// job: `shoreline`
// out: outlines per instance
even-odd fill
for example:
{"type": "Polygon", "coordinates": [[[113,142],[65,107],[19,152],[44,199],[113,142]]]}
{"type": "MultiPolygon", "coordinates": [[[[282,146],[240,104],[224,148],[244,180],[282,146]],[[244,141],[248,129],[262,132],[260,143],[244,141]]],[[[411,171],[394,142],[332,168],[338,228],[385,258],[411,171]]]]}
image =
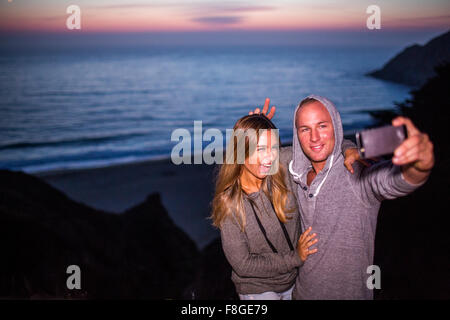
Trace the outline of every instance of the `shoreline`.
{"type": "MultiPolygon", "coordinates": [[[[132,160],[124,158],[119,158],[111,161],[93,160],[78,162],[78,165],[74,165],[66,167],[48,166],[43,165],[39,166],[30,166],[22,168],[15,168],[11,169],[6,167],[4,169],[15,171],[22,171],[28,174],[36,176],[44,176],[63,173],[66,172],[71,172],[94,169],[99,169],[109,167],[125,166],[147,162],[151,162],[170,161],[172,155],[168,154],[161,154],[152,156],[136,158],[132,160]],[[44,169],[26,169],[29,168],[35,168],[37,167],[44,167],[44,169]]],[[[355,143],[355,130],[344,131],[344,138],[351,140],[355,143]]],[[[291,146],[293,141],[288,141],[286,142],[282,142],[281,146],[291,146]]],[[[193,165],[194,154],[192,154],[191,161],[193,165]]],[[[359,130],[366,129],[364,127],[359,130]]]]}
{"type": "Polygon", "coordinates": [[[33,175],[43,179],[45,179],[45,177],[61,175],[66,174],[72,174],[84,172],[84,171],[99,170],[110,168],[120,169],[120,167],[124,167],[137,165],[141,165],[147,163],[166,163],[170,162],[170,156],[161,156],[161,158],[155,159],[149,158],[151,159],[146,159],[128,162],[114,163],[106,164],[97,166],[89,167],[84,167],[62,168],[58,168],[40,171],[32,172],[25,172],[31,175],[33,175]]]}

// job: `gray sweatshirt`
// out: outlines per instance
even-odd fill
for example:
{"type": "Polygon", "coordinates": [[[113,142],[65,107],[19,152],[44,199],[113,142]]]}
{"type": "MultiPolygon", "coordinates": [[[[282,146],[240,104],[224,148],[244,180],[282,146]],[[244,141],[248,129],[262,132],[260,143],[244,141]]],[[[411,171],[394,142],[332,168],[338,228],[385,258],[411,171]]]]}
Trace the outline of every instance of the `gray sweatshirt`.
{"type": "Polygon", "coordinates": [[[331,116],[334,128],[335,140],[334,152],[328,158],[324,169],[318,173],[309,187],[306,182],[307,174],[312,167],[310,161],[303,152],[298,139],[294,119],[293,142],[293,160],[285,164],[289,169],[290,175],[296,185],[294,189],[296,193],[300,212],[302,228],[312,227],[312,232],[317,233],[318,243],[309,249],[317,248],[318,252],[310,255],[300,269],[293,293],[293,299],[373,299],[373,291],[368,289],[366,283],[369,276],[366,269],[373,264],[375,234],[378,212],[382,200],[405,196],[421,185],[412,185],[405,180],[398,166],[393,165],[391,161],[381,162],[368,168],[363,167],[360,163],[354,163],[354,173],[352,174],[345,168],[340,146],[343,140],[343,130],[340,116],[333,103],[322,97],[313,95],[309,97],[320,101],[327,109],[331,116]]]}
{"type": "MultiPolygon", "coordinates": [[[[298,272],[298,267],[302,264],[296,249],[300,233],[299,215],[297,209],[292,213],[285,213],[293,218],[286,221],[285,226],[295,250],[291,251],[274,211],[269,200],[262,190],[243,196],[246,219],[246,225],[243,233],[235,219],[227,218],[221,225],[222,246],[227,259],[232,267],[232,279],[239,294],[252,294],[270,291],[281,292],[285,291],[294,285],[298,272]],[[279,253],[274,253],[268,244],[259,227],[249,201],[253,200],[256,213],[265,229],[269,240],[279,253]]],[[[296,200],[292,191],[288,196],[288,207],[296,206],[296,200]]],[[[290,184],[288,176],[286,173],[286,182],[290,184]]]]}

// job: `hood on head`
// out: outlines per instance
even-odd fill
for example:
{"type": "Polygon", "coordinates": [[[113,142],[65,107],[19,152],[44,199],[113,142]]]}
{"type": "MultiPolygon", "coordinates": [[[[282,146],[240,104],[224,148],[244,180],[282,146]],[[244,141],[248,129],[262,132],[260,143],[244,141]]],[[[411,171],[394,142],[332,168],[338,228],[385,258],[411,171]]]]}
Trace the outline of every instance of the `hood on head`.
{"type": "MultiPolygon", "coordinates": [[[[327,172],[338,159],[340,157],[342,157],[341,148],[343,140],[343,128],[340,115],[334,104],[326,98],[316,95],[310,95],[306,98],[312,98],[322,103],[330,114],[334,130],[335,142],[334,148],[332,153],[328,158],[324,169],[316,176],[319,178],[327,172]]],[[[298,138],[296,124],[296,115],[300,105],[301,101],[295,109],[293,120],[293,139],[292,143],[293,147],[293,159],[289,165],[289,171],[296,183],[301,183],[301,178],[304,176],[311,166],[311,162],[303,151],[298,138]]]]}

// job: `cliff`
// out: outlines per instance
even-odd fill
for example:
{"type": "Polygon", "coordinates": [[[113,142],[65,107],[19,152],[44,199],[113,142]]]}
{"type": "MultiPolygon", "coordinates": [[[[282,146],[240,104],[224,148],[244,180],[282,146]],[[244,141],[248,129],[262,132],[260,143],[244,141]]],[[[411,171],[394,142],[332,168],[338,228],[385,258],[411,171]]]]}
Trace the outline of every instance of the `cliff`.
{"type": "Polygon", "coordinates": [[[415,44],[405,49],[390,60],[380,69],[367,74],[376,78],[401,83],[412,86],[418,87],[422,85],[429,79],[436,75],[434,69],[435,67],[450,61],[450,31],[431,40],[423,46],[415,44]]]}
{"type": "Polygon", "coordinates": [[[199,253],[193,241],[180,229],[172,221],[162,205],[158,194],[152,194],[141,204],[128,210],[122,214],[114,214],[96,210],[73,201],[60,192],[36,177],[19,172],[0,170],[0,249],[2,253],[2,262],[0,266],[0,298],[79,298],[83,299],[106,298],[167,298],[174,299],[182,297],[186,286],[192,282],[195,276],[199,253]],[[78,265],[81,270],[81,289],[69,290],[65,284],[69,276],[66,272],[68,265],[78,265]]]}

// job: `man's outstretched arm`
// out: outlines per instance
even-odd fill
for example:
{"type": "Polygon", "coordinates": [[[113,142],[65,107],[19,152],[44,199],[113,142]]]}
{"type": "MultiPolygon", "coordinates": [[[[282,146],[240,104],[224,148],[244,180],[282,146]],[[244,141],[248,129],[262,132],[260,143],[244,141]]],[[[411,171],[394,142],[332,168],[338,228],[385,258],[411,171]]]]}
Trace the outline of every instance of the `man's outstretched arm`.
{"type": "Polygon", "coordinates": [[[361,171],[358,178],[362,200],[370,205],[375,202],[404,196],[412,192],[424,183],[430,174],[431,170],[434,165],[433,145],[426,134],[420,132],[408,118],[399,117],[393,120],[393,125],[400,125],[405,124],[408,131],[408,137],[394,152],[394,158],[390,161],[384,161],[376,164],[367,169],[361,171]]]}

